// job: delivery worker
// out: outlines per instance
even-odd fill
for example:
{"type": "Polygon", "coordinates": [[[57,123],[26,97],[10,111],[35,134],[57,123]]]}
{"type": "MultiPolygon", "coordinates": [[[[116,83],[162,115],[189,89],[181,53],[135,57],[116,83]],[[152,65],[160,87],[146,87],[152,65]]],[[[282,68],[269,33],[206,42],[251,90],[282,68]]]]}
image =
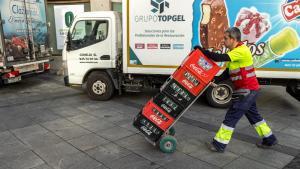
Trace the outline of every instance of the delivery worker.
{"type": "Polygon", "coordinates": [[[227,112],[224,120],[221,126],[212,141],[213,142],[207,142],[206,144],[211,151],[218,152],[224,152],[224,151],[232,136],[235,127],[237,123],[243,115],[245,115],[258,134],[263,140],[255,145],[261,148],[269,148],[277,144],[277,140],[270,128],[266,122],[263,118],[258,112],[256,105],[256,100],[260,86],[256,77],[255,70],[253,66],[253,62],[252,55],[249,48],[241,42],[241,33],[239,29],[235,27],[232,27],[225,31],[224,36],[224,41],[225,45],[230,51],[226,54],[219,54],[206,50],[199,46],[195,46],[195,49],[199,49],[208,57],[217,62],[228,61],[227,69],[224,73],[228,74],[234,86],[234,91],[232,97],[232,104],[227,112]]]}

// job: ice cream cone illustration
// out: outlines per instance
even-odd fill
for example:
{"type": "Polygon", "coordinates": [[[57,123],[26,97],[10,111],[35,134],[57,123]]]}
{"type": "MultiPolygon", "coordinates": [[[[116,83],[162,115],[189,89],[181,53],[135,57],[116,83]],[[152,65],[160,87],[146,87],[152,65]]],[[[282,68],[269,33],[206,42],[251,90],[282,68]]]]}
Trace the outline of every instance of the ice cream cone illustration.
{"type": "Polygon", "coordinates": [[[227,14],[227,10],[226,5],[224,0],[203,0],[202,3],[202,17],[200,25],[200,35],[201,45],[205,48],[213,48],[217,50],[222,48],[224,33],[229,27],[229,23],[227,14]]]}
{"type": "Polygon", "coordinates": [[[260,56],[256,55],[253,56],[254,60],[254,66],[258,68],[270,62],[283,56],[287,53],[296,49],[299,48],[300,43],[300,39],[298,34],[297,33],[294,29],[290,27],[286,27],[286,28],[270,38],[268,42],[266,44],[264,49],[264,53],[260,56]]]}

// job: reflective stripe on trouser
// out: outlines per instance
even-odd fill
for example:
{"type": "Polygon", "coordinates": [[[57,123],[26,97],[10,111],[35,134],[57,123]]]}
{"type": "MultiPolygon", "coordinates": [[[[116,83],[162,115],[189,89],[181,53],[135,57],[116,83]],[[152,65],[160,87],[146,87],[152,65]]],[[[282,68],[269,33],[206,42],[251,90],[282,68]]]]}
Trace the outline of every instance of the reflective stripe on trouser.
{"type": "Polygon", "coordinates": [[[260,137],[265,138],[266,138],[272,135],[272,132],[270,128],[265,121],[266,120],[263,120],[253,125],[256,131],[260,137]]]}
{"type": "Polygon", "coordinates": [[[222,124],[218,132],[217,131],[215,138],[214,136],[214,140],[215,140],[223,144],[228,144],[232,136],[234,129],[234,128],[227,126],[224,124],[222,124]]]}

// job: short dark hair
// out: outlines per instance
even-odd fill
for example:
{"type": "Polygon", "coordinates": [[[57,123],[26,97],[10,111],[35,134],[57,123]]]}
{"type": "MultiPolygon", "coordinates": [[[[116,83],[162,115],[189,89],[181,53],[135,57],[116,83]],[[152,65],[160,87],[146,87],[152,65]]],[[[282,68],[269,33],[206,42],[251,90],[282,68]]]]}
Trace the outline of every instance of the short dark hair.
{"type": "Polygon", "coordinates": [[[239,28],[235,27],[230,27],[232,28],[228,28],[225,32],[226,33],[228,33],[230,38],[232,38],[240,42],[241,40],[241,30],[240,32],[239,28]]]}

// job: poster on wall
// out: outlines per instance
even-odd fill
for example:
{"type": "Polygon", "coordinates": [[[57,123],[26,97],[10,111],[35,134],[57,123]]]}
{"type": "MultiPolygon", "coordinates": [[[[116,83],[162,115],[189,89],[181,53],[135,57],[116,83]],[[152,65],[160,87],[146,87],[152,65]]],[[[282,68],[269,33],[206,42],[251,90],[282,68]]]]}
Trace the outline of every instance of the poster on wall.
{"type": "Polygon", "coordinates": [[[70,16],[74,16],[74,17],[79,13],[85,12],[84,11],[84,5],[82,4],[78,5],[55,5],[54,8],[55,19],[56,35],[57,45],[57,49],[63,49],[64,43],[67,33],[69,29],[70,24],[68,21],[70,18],[70,16]]]}
{"type": "Polygon", "coordinates": [[[128,36],[130,39],[128,46],[129,55],[128,62],[129,67],[137,67],[141,66],[156,67],[167,65],[175,67],[180,64],[186,55],[196,45],[200,45],[210,50],[221,53],[225,53],[229,50],[223,44],[224,31],[233,26],[237,27],[241,30],[243,43],[249,47],[252,53],[255,67],[262,70],[283,70],[300,71],[300,14],[299,10],[300,0],[244,0],[238,3],[228,0],[187,0],[183,1],[167,0],[140,0],[138,1],[127,1],[127,5],[129,10],[128,25],[129,32],[128,36]]]}

